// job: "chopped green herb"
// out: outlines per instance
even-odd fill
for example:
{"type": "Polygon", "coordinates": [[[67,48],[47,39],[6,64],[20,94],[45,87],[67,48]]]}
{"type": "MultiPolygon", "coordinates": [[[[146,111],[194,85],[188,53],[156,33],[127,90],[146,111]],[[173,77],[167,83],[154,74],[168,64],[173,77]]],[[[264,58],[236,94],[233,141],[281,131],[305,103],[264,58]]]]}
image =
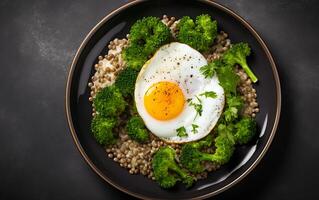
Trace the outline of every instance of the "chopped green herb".
{"type": "Polygon", "coordinates": [[[195,111],[197,112],[195,118],[196,119],[198,115],[201,116],[202,114],[203,109],[202,108],[202,104],[201,103],[197,104],[199,103],[190,102],[189,105],[194,107],[195,111]]]}
{"type": "Polygon", "coordinates": [[[235,72],[233,68],[234,67],[228,66],[224,66],[226,67],[222,67],[217,70],[217,73],[220,84],[222,86],[226,93],[236,93],[236,89],[240,79],[239,78],[239,77],[235,72]]]}
{"type": "Polygon", "coordinates": [[[194,124],[192,124],[192,131],[194,134],[198,132],[197,128],[200,127],[198,125],[194,124]]]}
{"type": "Polygon", "coordinates": [[[188,135],[186,132],[186,130],[184,126],[181,127],[177,129],[176,128],[177,134],[177,136],[182,137],[187,137],[188,135]]]}
{"type": "Polygon", "coordinates": [[[202,102],[201,99],[200,100],[198,96],[195,96],[200,103],[202,102]]]}
{"type": "Polygon", "coordinates": [[[214,98],[212,99],[217,98],[217,94],[213,91],[207,91],[199,95],[201,96],[205,96],[207,98],[214,98]]]}
{"type": "Polygon", "coordinates": [[[232,124],[228,125],[223,124],[219,124],[217,128],[218,130],[218,134],[221,135],[222,135],[228,138],[234,146],[235,142],[235,139],[233,134],[234,130],[234,128],[232,124]]]}
{"type": "Polygon", "coordinates": [[[201,99],[197,96],[194,97],[198,100],[199,103],[195,103],[194,104],[193,99],[187,99],[187,103],[188,102],[190,106],[193,106],[196,112],[197,112],[195,118],[196,119],[198,115],[201,116],[202,114],[203,109],[202,107],[202,103],[201,99]]]}
{"type": "Polygon", "coordinates": [[[226,107],[223,115],[226,121],[227,122],[231,122],[238,118],[238,115],[243,105],[243,100],[240,96],[226,95],[226,107]]]}
{"type": "Polygon", "coordinates": [[[223,64],[221,60],[219,58],[218,60],[214,60],[213,62],[206,64],[208,65],[203,66],[200,68],[200,72],[206,77],[204,78],[211,78],[215,75],[216,71],[218,68],[223,66],[223,64]]]}

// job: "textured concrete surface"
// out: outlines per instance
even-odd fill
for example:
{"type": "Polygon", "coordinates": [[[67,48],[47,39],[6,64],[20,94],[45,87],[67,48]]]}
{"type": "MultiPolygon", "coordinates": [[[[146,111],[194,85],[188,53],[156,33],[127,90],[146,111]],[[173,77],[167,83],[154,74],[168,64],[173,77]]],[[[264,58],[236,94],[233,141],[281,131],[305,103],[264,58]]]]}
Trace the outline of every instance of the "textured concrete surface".
{"type": "MultiPolygon", "coordinates": [[[[68,130],[64,110],[64,91],[68,67],[76,50],[87,33],[100,19],[112,10],[127,2],[123,0],[62,0],[32,0],[26,1],[10,0],[0,0],[0,7],[0,90],[0,199],[124,199],[128,197],[105,183],[89,169],[75,147],[68,130]]],[[[319,111],[318,103],[319,95],[319,26],[318,15],[319,2],[314,0],[298,0],[294,1],[284,0],[217,0],[221,3],[231,8],[253,25],[267,43],[274,56],[281,79],[283,100],[282,115],[277,134],[269,152],[255,170],[239,184],[219,196],[215,199],[233,199],[237,198],[254,199],[319,199],[316,182],[319,178],[319,132],[317,127],[319,111]]]]}

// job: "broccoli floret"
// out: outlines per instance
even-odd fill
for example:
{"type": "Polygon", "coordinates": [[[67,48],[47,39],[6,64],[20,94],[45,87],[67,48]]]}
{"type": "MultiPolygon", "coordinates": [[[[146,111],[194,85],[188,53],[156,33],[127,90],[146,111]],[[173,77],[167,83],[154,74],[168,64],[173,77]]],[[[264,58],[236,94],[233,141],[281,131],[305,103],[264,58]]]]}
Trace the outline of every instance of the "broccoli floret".
{"type": "Polygon", "coordinates": [[[181,42],[187,44],[196,49],[200,51],[207,51],[212,44],[217,35],[217,22],[212,20],[210,16],[208,15],[202,14],[204,15],[197,16],[195,22],[188,16],[183,17],[179,23],[178,22],[178,27],[179,33],[178,31],[177,39],[181,42]]]}
{"type": "Polygon", "coordinates": [[[176,156],[175,150],[170,147],[166,146],[167,147],[162,147],[157,151],[153,157],[152,162],[152,166],[155,178],[155,179],[161,187],[165,188],[169,188],[173,187],[176,183],[178,181],[180,181],[185,184],[187,188],[191,186],[193,183],[194,179],[186,172],[179,167],[175,160],[175,154],[176,156]]]}
{"type": "Polygon", "coordinates": [[[115,117],[120,115],[125,109],[126,103],[121,93],[118,88],[113,85],[113,86],[106,87],[104,88],[96,94],[96,96],[93,101],[93,104],[98,114],[104,117],[115,117]]]}
{"type": "Polygon", "coordinates": [[[171,37],[171,33],[170,30],[159,18],[155,17],[146,17],[142,19],[137,21],[131,28],[130,33],[130,40],[132,44],[136,44],[143,45],[144,47],[144,53],[148,55],[149,55],[155,52],[159,47],[168,42],[171,37]]]}
{"type": "Polygon", "coordinates": [[[218,135],[215,139],[215,143],[216,149],[214,154],[213,155],[212,161],[214,161],[219,164],[226,164],[230,159],[233,154],[235,147],[234,148],[235,142],[235,140],[232,132],[233,130],[234,129],[230,126],[227,126],[223,124],[219,124],[217,129],[218,135]]]}
{"type": "Polygon", "coordinates": [[[249,142],[254,136],[256,133],[256,121],[253,119],[249,117],[243,117],[236,125],[235,123],[236,132],[234,135],[236,142],[240,144],[245,144],[249,142]]]}
{"type": "Polygon", "coordinates": [[[123,50],[122,53],[123,58],[126,62],[127,67],[130,68],[135,69],[133,70],[139,71],[146,61],[147,61],[148,57],[143,51],[143,47],[141,45],[131,44],[131,45],[123,50]]]}
{"type": "Polygon", "coordinates": [[[181,154],[179,158],[182,165],[187,169],[194,173],[199,173],[204,171],[205,169],[203,165],[202,166],[202,161],[210,161],[211,159],[211,154],[201,152],[200,149],[211,146],[213,140],[211,135],[208,135],[207,137],[202,140],[198,142],[194,142],[185,144],[182,148],[181,154]]]}
{"type": "Polygon", "coordinates": [[[208,147],[212,144],[211,139],[212,141],[211,135],[202,141],[191,143],[186,144],[182,147],[180,159],[181,162],[184,167],[194,173],[199,173],[204,171],[205,169],[202,162],[207,161],[214,162],[221,165],[227,163],[233,154],[235,142],[232,134],[230,128],[226,127],[226,126],[222,124],[218,126],[217,134],[218,134],[214,141],[215,141],[215,145],[216,149],[214,153],[212,154],[201,152],[202,147],[208,147]]]}
{"type": "Polygon", "coordinates": [[[196,20],[196,24],[199,26],[197,28],[203,33],[206,41],[210,43],[212,43],[217,35],[217,21],[212,21],[211,17],[207,14],[203,14],[198,16],[197,16],[196,20]]]}
{"type": "Polygon", "coordinates": [[[131,68],[126,68],[120,73],[115,82],[115,85],[120,91],[124,97],[133,96],[134,94],[135,83],[138,73],[138,72],[131,68]]]}
{"type": "Polygon", "coordinates": [[[241,65],[241,66],[254,83],[255,83],[259,80],[258,79],[253,72],[252,72],[247,63],[246,57],[250,55],[251,51],[251,50],[247,43],[238,43],[233,45],[232,44],[231,48],[224,53],[223,58],[224,62],[230,65],[233,65],[237,64],[241,65]]]}
{"type": "Polygon", "coordinates": [[[159,18],[153,17],[147,17],[142,19],[135,22],[131,28],[130,33],[130,44],[123,52],[123,59],[127,62],[127,66],[139,71],[150,55],[154,53],[158,48],[164,44],[169,42],[171,35],[170,29],[164,24],[163,24],[159,18]]]}
{"type": "Polygon", "coordinates": [[[97,115],[92,119],[91,126],[92,133],[98,143],[102,145],[110,145],[115,143],[116,141],[116,139],[114,135],[113,136],[113,131],[112,131],[116,123],[116,120],[113,118],[105,118],[99,115],[97,115]]]}
{"type": "Polygon", "coordinates": [[[133,116],[128,122],[126,128],[128,135],[133,139],[141,143],[145,142],[149,140],[149,134],[146,128],[142,119],[138,116],[133,116]]]}

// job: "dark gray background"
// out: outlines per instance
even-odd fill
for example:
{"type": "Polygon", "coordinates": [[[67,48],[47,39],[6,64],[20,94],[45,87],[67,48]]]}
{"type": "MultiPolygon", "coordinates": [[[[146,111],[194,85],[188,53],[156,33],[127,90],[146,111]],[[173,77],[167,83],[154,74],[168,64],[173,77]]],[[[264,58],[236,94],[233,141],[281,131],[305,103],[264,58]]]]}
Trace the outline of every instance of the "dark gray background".
{"type": "MultiPolygon", "coordinates": [[[[128,197],[102,181],[86,164],[75,147],[68,129],[64,109],[64,92],[68,69],[76,50],[90,29],[103,17],[112,10],[128,2],[124,0],[80,0],[76,1],[66,0],[32,0],[26,1],[0,0],[0,135],[0,199],[123,199],[128,197]]],[[[220,195],[215,199],[233,199],[237,198],[254,199],[319,199],[319,192],[317,188],[319,161],[319,107],[318,103],[319,95],[319,1],[313,0],[235,0],[217,0],[232,9],[248,21],[257,30],[268,45],[276,61],[282,85],[282,114],[277,134],[269,151],[263,160],[252,173],[236,186],[220,195]]]]}

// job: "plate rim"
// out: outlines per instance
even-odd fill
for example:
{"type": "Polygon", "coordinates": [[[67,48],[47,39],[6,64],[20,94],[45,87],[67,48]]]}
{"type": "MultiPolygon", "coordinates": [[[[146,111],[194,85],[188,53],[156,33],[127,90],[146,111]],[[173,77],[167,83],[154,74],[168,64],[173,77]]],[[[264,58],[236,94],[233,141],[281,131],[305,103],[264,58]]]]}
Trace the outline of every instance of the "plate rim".
{"type": "MultiPolygon", "coordinates": [[[[269,137],[266,143],[261,152],[252,164],[239,176],[231,182],[217,190],[192,198],[190,199],[202,199],[214,196],[232,187],[238,183],[250,173],[260,162],[265,155],[269,148],[272,142],[277,130],[280,118],[281,110],[281,87],[280,80],[276,65],[272,55],[266,44],[256,31],[248,22],[235,12],[226,6],[220,4],[216,2],[209,0],[199,0],[197,1],[202,2],[221,10],[221,11],[225,12],[235,18],[239,22],[254,36],[257,41],[261,46],[267,57],[270,63],[275,81],[276,91],[276,114],[274,123],[269,137]]],[[[71,83],[72,81],[75,68],[77,62],[81,53],[88,42],[97,30],[112,17],[120,12],[124,9],[128,8],[148,0],[133,0],[115,9],[108,14],[99,21],[89,32],[81,43],[74,56],[71,64],[69,68],[68,73],[65,89],[65,96],[64,100],[65,108],[65,112],[67,119],[69,129],[73,140],[78,150],[87,163],[93,171],[105,181],[109,184],[121,191],[132,196],[139,198],[146,199],[150,199],[150,197],[137,193],[131,191],[115,183],[101,172],[94,164],[88,156],[80,143],[73,125],[73,121],[71,113],[70,104],[71,83]]]]}

